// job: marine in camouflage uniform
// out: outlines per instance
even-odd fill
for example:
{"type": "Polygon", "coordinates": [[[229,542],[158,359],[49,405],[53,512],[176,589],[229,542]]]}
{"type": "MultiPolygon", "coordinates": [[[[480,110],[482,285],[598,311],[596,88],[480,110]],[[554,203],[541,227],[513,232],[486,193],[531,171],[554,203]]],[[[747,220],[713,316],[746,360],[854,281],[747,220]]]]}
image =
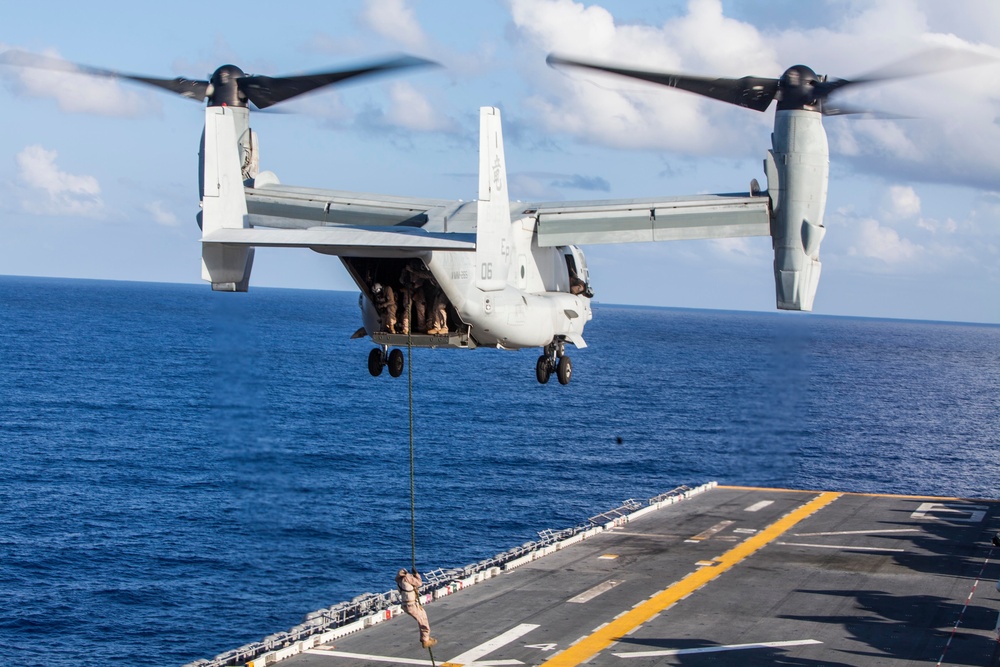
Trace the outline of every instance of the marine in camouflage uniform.
{"type": "Polygon", "coordinates": [[[425,648],[429,648],[437,644],[437,640],[431,637],[428,618],[418,598],[418,589],[423,584],[419,573],[414,570],[412,574],[404,569],[400,569],[395,579],[401,598],[401,603],[405,612],[417,621],[419,628],[421,645],[425,648]]]}
{"type": "Polygon", "coordinates": [[[382,320],[384,328],[387,333],[395,333],[397,317],[397,309],[395,297],[392,287],[387,285],[383,287],[380,283],[376,283],[373,287],[375,305],[378,310],[382,320]]]}
{"type": "Polygon", "coordinates": [[[401,333],[410,333],[411,323],[415,332],[420,333],[426,332],[428,328],[426,314],[426,300],[424,292],[424,286],[427,280],[433,278],[430,274],[415,268],[412,264],[407,264],[404,268],[400,281],[403,287],[402,292],[401,314],[402,326],[401,333]]]}

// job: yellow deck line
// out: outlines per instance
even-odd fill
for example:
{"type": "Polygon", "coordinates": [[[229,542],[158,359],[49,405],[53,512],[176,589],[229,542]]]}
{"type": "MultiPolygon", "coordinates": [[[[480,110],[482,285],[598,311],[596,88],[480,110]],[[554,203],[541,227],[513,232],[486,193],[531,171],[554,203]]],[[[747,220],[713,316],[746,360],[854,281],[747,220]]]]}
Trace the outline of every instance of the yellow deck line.
{"type": "MultiPolygon", "coordinates": [[[[913,494],[904,494],[861,492],[838,492],[842,495],[885,498],[937,500],[982,502],[998,503],[999,499],[975,498],[913,494]]],[[[794,489],[771,487],[759,487],[736,485],[720,485],[716,487],[720,489],[786,493],[823,493],[822,491],[805,489],[794,489]]]]}
{"type": "Polygon", "coordinates": [[[842,495],[884,498],[923,500],[957,501],[968,502],[981,502],[996,503],[1000,501],[996,499],[957,497],[951,496],[916,495],[908,494],[873,493],[851,492],[846,492],[842,495]]]}
{"type": "Polygon", "coordinates": [[[678,582],[632,609],[543,663],[540,667],[574,667],[586,661],[657,614],[720,575],[763,547],[812,514],[831,503],[843,494],[826,492],[794,510],[766,528],[715,559],[718,565],[714,567],[705,567],[690,573],[678,582]]]}
{"type": "Polygon", "coordinates": [[[774,492],[787,493],[813,493],[818,494],[824,492],[819,490],[801,489],[795,489],[772,487],[759,487],[736,485],[725,485],[719,484],[717,488],[722,489],[756,491],[774,492]]]}

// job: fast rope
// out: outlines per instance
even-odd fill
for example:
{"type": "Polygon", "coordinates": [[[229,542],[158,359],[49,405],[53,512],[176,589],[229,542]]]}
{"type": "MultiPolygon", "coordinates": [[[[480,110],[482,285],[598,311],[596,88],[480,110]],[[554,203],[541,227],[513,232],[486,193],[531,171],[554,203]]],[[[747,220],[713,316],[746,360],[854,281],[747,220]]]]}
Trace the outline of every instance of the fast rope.
{"type": "MultiPolygon", "coordinates": [[[[413,388],[412,357],[412,298],[407,305],[407,356],[409,415],[409,437],[410,491],[411,537],[411,559],[412,571],[416,573],[416,532],[415,509],[415,466],[413,388]]],[[[436,667],[436,662],[431,647],[427,647],[432,667],[436,667]]]]}
{"type": "Polygon", "coordinates": [[[412,364],[412,339],[411,306],[408,302],[407,315],[407,358],[408,382],[409,410],[409,458],[410,492],[411,536],[411,557],[412,571],[416,571],[415,502],[415,476],[414,453],[414,418],[412,364]]]}

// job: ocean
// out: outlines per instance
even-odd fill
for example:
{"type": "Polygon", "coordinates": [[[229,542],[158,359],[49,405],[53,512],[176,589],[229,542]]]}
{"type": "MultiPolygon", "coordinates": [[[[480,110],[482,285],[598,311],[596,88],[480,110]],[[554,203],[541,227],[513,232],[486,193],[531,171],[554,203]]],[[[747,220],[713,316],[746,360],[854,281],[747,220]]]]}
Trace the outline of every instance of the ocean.
{"type": "MultiPolygon", "coordinates": [[[[7,665],[178,665],[217,654],[298,624],[306,613],[365,593],[391,590],[395,571],[410,564],[408,376],[372,378],[365,367],[370,341],[349,339],[360,324],[356,293],[252,288],[248,294],[213,294],[206,286],[0,277],[0,646],[7,665]]],[[[628,498],[647,498],[679,486],[706,482],[828,490],[1000,498],[1000,326],[624,306],[597,303],[583,350],[570,349],[575,373],[569,386],[537,384],[533,371],[538,352],[413,350],[417,564],[424,571],[470,564],[537,537],[538,530],[572,527],[628,498]]]]}

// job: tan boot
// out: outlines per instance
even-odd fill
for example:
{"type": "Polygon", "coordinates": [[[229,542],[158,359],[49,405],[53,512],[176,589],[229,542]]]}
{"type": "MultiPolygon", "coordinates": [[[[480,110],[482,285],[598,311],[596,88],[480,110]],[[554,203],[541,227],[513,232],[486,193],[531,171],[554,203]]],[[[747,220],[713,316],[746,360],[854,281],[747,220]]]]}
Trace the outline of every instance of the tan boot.
{"type": "Polygon", "coordinates": [[[437,640],[429,636],[426,640],[421,640],[421,644],[423,648],[430,648],[434,646],[438,643],[437,640]]]}

